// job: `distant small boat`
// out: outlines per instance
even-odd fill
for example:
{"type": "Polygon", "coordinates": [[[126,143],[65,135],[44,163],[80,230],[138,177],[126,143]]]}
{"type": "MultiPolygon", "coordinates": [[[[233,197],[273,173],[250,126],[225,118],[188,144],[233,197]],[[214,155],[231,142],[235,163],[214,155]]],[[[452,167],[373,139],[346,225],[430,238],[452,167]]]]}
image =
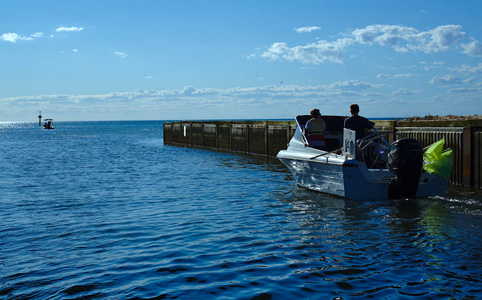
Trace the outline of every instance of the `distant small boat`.
{"type": "Polygon", "coordinates": [[[54,129],[53,124],[52,126],[53,119],[45,119],[44,128],[45,129],[54,129]]]}
{"type": "Polygon", "coordinates": [[[355,132],[344,128],[344,116],[321,116],[326,123],[325,139],[326,149],[320,150],[309,146],[308,140],[303,131],[304,126],[311,116],[304,115],[296,117],[297,129],[286,150],[281,150],[277,156],[289,169],[300,186],[317,191],[336,195],[355,200],[402,198],[409,198],[445,195],[452,166],[452,150],[443,151],[443,139],[424,150],[418,141],[413,139],[401,139],[390,145],[385,141],[380,133],[372,128],[370,135],[358,141],[355,140],[355,132]]]}

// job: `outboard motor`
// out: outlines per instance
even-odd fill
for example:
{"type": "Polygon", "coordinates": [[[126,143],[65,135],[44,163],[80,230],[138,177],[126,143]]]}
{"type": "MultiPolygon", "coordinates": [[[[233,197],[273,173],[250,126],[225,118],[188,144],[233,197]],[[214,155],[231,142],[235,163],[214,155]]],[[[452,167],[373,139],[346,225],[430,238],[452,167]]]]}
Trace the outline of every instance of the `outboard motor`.
{"type": "Polygon", "coordinates": [[[391,182],[389,186],[389,198],[399,198],[404,197],[411,198],[415,198],[417,191],[421,174],[423,162],[423,149],[419,141],[409,138],[405,138],[396,141],[390,146],[388,158],[388,162],[389,170],[396,175],[396,179],[391,182]]]}

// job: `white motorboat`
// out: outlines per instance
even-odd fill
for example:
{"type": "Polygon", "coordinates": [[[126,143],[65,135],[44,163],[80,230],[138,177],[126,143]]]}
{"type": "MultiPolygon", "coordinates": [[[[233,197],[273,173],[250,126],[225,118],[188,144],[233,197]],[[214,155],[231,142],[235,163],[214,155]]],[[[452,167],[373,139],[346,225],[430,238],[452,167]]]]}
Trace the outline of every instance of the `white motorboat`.
{"type": "Polygon", "coordinates": [[[308,189],[356,200],[427,197],[445,195],[452,165],[452,150],[442,151],[443,141],[429,148],[423,149],[418,141],[414,139],[400,139],[389,145],[380,133],[373,127],[369,135],[360,140],[355,141],[355,132],[344,128],[344,116],[321,116],[326,123],[325,134],[326,147],[322,150],[308,146],[308,141],[303,131],[305,124],[312,117],[308,115],[296,116],[297,128],[294,135],[290,141],[287,150],[281,150],[276,156],[290,170],[299,185],[308,189]]]}

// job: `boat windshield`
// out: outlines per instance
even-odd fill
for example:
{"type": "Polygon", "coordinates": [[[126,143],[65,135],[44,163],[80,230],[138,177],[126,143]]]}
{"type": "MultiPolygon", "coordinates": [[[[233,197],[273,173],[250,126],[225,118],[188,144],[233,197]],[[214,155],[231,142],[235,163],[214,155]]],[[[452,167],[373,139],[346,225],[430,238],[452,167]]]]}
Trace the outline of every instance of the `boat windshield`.
{"type": "MultiPolygon", "coordinates": [[[[345,117],[341,116],[334,116],[322,115],[323,116],[321,118],[325,121],[326,125],[325,131],[332,134],[341,133],[343,132],[344,125],[344,121],[345,117]]],[[[295,118],[301,130],[303,130],[306,124],[312,117],[309,115],[300,115],[295,118]]]]}
{"type": "MultiPolygon", "coordinates": [[[[343,136],[344,122],[345,117],[341,116],[322,115],[321,117],[325,122],[326,126],[324,134],[325,143],[326,145],[323,150],[328,151],[332,151],[340,148],[343,136]]],[[[306,124],[312,117],[309,115],[300,115],[296,117],[297,124],[300,130],[303,141],[308,146],[307,138],[304,134],[304,129],[306,124]]]]}

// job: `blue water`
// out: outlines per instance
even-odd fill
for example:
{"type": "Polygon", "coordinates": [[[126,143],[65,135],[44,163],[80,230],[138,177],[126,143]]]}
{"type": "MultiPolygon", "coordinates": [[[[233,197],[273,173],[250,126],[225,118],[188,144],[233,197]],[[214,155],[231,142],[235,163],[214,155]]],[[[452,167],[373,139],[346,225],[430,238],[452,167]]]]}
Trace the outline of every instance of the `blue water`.
{"type": "Polygon", "coordinates": [[[202,149],[163,145],[161,122],[56,122],[56,130],[44,130],[32,123],[0,123],[0,299],[368,299],[476,299],[482,297],[482,198],[479,190],[451,188],[447,197],[420,199],[413,201],[351,201],[316,193],[297,187],[289,172],[276,159],[202,149]]]}

